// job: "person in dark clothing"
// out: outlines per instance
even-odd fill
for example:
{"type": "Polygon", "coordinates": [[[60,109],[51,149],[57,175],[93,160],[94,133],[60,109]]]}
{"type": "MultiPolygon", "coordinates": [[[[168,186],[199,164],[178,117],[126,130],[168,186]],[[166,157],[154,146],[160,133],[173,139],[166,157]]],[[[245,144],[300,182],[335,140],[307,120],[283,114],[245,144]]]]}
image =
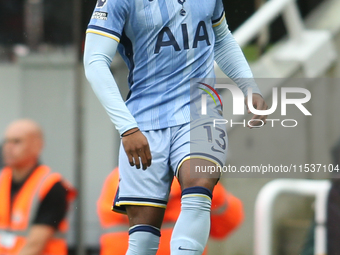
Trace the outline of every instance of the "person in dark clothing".
{"type": "Polygon", "coordinates": [[[5,133],[2,151],[4,167],[0,174],[0,217],[0,254],[22,255],[31,254],[33,255],[44,254],[67,255],[67,246],[66,241],[63,236],[65,234],[67,226],[65,219],[69,203],[75,196],[75,189],[63,179],[60,174],[54,173],[46,166],[39,163],[39,159],[43,146],[43,137],[41,129],[36,123],[30,120],[18,120],[9,125],[5,133]]]}

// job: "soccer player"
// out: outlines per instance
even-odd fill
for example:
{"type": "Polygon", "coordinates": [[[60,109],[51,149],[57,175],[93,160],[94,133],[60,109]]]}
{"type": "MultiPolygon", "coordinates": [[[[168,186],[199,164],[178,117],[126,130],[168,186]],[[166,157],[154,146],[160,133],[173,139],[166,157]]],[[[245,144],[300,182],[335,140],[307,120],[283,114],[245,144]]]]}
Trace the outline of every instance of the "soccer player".
{"type": "MultiPolygon", "coordinates": [[[[223,8],[222,0],[202,0],[198,2],[190,0],[98,0],[87,30],[84,58],[85,73],[95,93],[106,110],[122,137],[119,159],[120,181],[114,204],[116,210],[126,210],[129,218],[129,247],[126,255],[147,255],[156,254],[159,245],[160,229],[168,198],[171,181],[174,175],[178,178],[182,191],[181,212],[174,228],[171,241],[171,255],[192,254],[202,254],[209,235],[210,223],[210,212],[212,192],[220,176],[214,175],[212,179],[203,174],[193,179],[190,172],[194,166],[222,166],[226,160],[227,140],[225,126],[215,127],[209,118],[221,117],[216,107],[209,107],[207,118],[191,118],[197,106],[192,101],[191,80],[195,78],[214,78],[214,59],[227,76],[234,80],[247,97],[248,88],[252,88],[252,101],[255,108],[264,111],[267,107],[256,84],[251,81],[252,73],[239,47],[228,29],[223,8]],[[130,89],[129,97],[124,104],[115,81],[110,71],[110,64],[118,48],[129,69],[128,81],[130,89]]],[[[266,116],[254,116],[253,126],[265,122],[266,116]]],[[[203,91],[196,89],[195,94],[203,91]]],[[[214,84],[208,84],[213,88],[214,84]]]]}

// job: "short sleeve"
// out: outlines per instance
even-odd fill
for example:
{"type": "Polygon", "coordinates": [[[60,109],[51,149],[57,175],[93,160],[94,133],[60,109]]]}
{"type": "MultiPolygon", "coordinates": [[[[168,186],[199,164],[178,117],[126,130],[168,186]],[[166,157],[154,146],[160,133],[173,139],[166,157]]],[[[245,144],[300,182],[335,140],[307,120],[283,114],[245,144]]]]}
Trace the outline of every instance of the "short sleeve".
{"type": "Polygon", "coordinates": [[[98,0],[95,8],[89,23],[86,33],[93,33],[105,36],[115,40],[119,43],[124,27],[128,12],[128,0],[98,0]]]}
{"type": "Polygon", "coordinates": [[[57,229],[59,225],[66,215],[68,203],[67,202],[67,191],[61,182],[57,182],[46,195],[44,199],[40,203],[36,216],[33,222],[34,225],[37,224],[47,225],[57,229]]]}
{"type": "Polygon", "coordinates": [[[224,19],[225,19],[225,15],[224,8],[222,0],[216,0],[215,8],[214,11],[212,19],[212,23],[213,27],[216,27],[221,24],[224,19]]]}

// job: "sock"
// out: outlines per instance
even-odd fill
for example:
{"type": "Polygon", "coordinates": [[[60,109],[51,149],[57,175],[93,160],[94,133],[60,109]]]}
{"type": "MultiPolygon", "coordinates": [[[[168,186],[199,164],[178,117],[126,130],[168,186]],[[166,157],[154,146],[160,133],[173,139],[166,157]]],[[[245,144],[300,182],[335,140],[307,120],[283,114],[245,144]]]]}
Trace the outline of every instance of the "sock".
{"type": "Polygon", "coordinates": [[[182,203],[180,215],[175,225],[172,236],[170,245],[171,247],[171,255],[198,255],[202,254],[206,245],[209,236],[210,228],[210,212],[212,195],[211,191],[203,187],[197,187],[199,186],[187,188],[182,191],[182,203]]]}
{"type": "Polygon", "coordinates": [[[129,229],[129,246],[126,255],[154,255],[156,254],[158,249],[160,236],[161,236],[160,231],[158,228],[148,225],[135,225],[129,229]]]}

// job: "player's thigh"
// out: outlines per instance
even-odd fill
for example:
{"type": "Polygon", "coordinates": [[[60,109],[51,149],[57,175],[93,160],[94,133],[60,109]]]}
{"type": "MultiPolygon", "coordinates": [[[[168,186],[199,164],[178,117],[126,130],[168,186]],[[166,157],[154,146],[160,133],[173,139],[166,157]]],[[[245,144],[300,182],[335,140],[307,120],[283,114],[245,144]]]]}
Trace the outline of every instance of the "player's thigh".
{"type": "Polygon", "coordinates": [[[172,169],[173,169],[181,184],[182,191],[185,188],[195,186],[201,186],[212,189],[220,176],[220,172],[218,171],[218,167],[222,168],[226,161],[228,141],[225,125],[214,125],[212,119],[206,119],[204,120],[198,120],[182,126],[176,129],[173,135],[173,139],[170,157],[172,169]]]}

